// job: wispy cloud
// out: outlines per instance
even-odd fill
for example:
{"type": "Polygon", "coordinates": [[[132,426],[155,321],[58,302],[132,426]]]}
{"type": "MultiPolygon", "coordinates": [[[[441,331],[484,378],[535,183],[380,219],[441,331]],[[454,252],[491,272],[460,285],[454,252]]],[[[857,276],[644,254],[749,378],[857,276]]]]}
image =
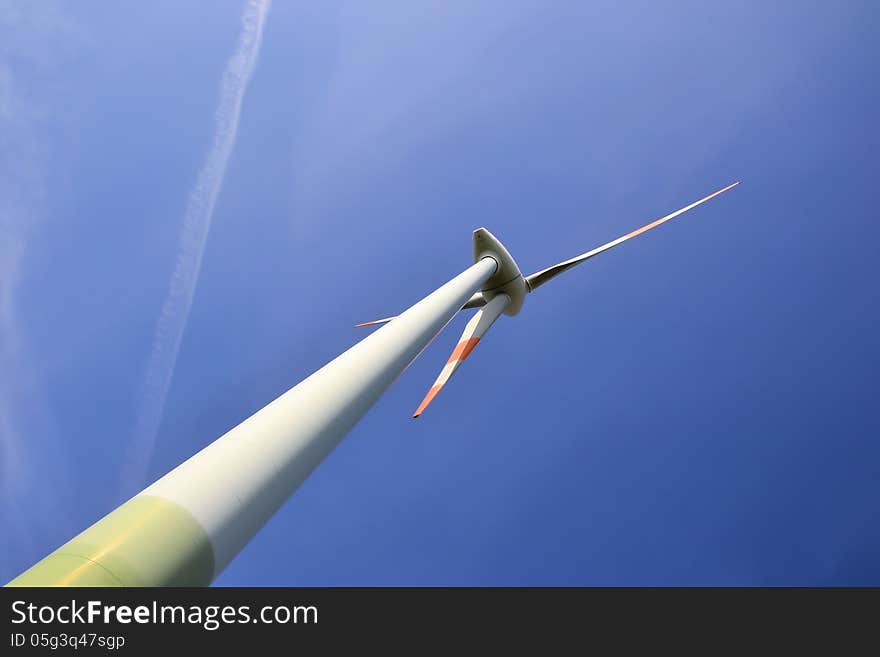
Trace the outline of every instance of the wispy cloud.
{"type": "Polygon", "coordinates": [[[0,242],[0,370],[3,374],[0,378],[0,487],[4,506],[15,502],[18,490],[24,482],[23,474],[27,472],[24,462],[24,443],[16,416],[19,412],[18,389],[12,382],[28,370],[21,363],[22,348],[14,307],[14,294],[18,283],[23,244],[22,235],[13,219],[19,215],[11,211],[11,204],[8,198],[0,197],[0,230],[4,238],[0,242]]]}
{"type": "Polygon", "coordinates": [[[214,117],[215,128],[212,142],[203,166],[190,193],[184,216],[175,265],[168,291],[157,322],[147,368],[141,402],[136,416],[133,440],[123,466],[121,483],[124,493],[129,494],[133,486],[142,484],[154,449],[183,335],[190,311],[214,209],[223,181],[227,165],[235,143],[243,97],[258,58],[265,20],[272,0],[248,0],[242,14],[242,28],[235,51],[228,62],[222,77],[219,104],[214,117]]]}
{"type": "Polygon", "coordinates": [[[73,43],[79,40],[78,30],[54,3],[14,3],[0,0],[0,183],[0,526],[4,527],[0,565],[0,578],[7,579],[18,565],[25,551],[44,540],[48,525],[64,524],[66,498],[58,493],[71,485],[64,441],[56,427],[53,411],[46,399],[45,378],[38,368],[19,301],[27,280],[28,246],[45,221],[49,165],[54,145],[46,127],[57,123],[53,100],[66,83],[59,71],[73,43]],[[21,513],[21,506],[27,503],[29,513],[21,513]]]}

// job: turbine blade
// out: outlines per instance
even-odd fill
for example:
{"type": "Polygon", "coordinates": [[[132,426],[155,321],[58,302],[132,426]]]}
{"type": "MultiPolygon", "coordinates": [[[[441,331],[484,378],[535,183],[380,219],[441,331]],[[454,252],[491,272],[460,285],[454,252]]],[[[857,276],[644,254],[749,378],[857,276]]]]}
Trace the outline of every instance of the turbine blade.
{"type": "MultiPolygon", "coordinates": [[[[462,307],[462,310],[484,306],[486,302],[481,291],[477,291],[462,307]]],[[[354,325],[357,328],[387,323],[396,318],[398,316],[393,316],[385,318],[361,323],[354,325]]]]}
{"type": "Polygon", "coordinates": [[[738,181],[686,206],[612,241],[585,253],[542,270],[541,270],[525,278],[530,292],[570,268],[586,260],[664,223],[740,184],[738,181]]]}
{"type": "Polygon", "coordinates": [[[383,324],[389,322],[398,316],[389,317],[357,324],[354,327],[359,328],[374,325],[383,324]]]}
{"type": "Polygon", "coordinates": [[[486,305],[486,301],[481,291],[477,291],[462,307],[462,311],[464,309],[477,308],[486,305]]]}
{"type": "Polygon", "coordinates": [[[419,417],[454,373],[468,356],[484,334],[505,309],[510,302],[510,298],[505,294],[498,294],[477,312],[466,325],[461,337],[446,364],[414,413],[413,418],[419,417]]]}

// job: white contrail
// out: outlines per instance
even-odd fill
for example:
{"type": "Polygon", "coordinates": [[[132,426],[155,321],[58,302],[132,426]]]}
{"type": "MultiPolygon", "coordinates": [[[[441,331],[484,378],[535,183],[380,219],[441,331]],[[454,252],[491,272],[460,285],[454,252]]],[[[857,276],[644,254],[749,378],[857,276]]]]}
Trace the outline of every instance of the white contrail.
{"type": "Polygon", "coordinates": [[[190,193],[183,221],[176,261],[169,288],[156,325],[152,348],[147,367],[141,404],[137,412],[133,441],[122,469],[122,486],[124,492],[141,485],[151,458],[179,351],[183,332],[187,323],[213,213],[228,162],[235,142],[243,97],[258,58],[264,24],[272,0],[248,0],[242,14],[242,30],[234,53],[228,62],[222,77],[219,104],[214,117],[215,127],[213,139],[204,164],[190,193]]]}

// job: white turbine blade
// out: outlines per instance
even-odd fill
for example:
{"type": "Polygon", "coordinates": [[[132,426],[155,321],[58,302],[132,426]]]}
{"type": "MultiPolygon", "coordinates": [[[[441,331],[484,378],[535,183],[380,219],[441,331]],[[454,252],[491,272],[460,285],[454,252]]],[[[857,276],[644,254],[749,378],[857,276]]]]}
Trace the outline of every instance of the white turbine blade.
{"type": "Polygon", "coordinates": [[[462,309],[478,308],[486,305],[486,301],[481,291],[477,291],[462,307],[462,309]]]}
{"type": "Polygon", "coordinates": [[[355,325],[356,328],[364,327],[374,325],[383,324],[389,322],[398,316],[392,316],[390,317],[384,318],[376,320],[366,322],[355,325]]]}
{"type": "MultiPolygon", "coordinates": [[[[477,291],[462,307],[462,309],[467,309],[480,307],[485,305],[486,302],[481,291],[477,291]]],[[[355,328],[359,328],[369,326],[383,324],[389,322],[398,316],[389,317],[357,324],[356,323],[355,328]]]]}
{"type": "Polygon", "coordinates": [[[477,312],[466,325],[461,337],[446,364],[414,414],[413,418],[419,417],[450,378],[467,357],[486,332],[505,309],[510,302],[510,298],[505,294],[498,294],[477,312]]]}
{"type": "Polygon", "coordinates": [[[526,281],[531,292],[544,283],[570,268],[586,260],[666,222],[740,184],[738,181],[676,211],[667,215],[612,241],[585,253],[537,272],[527,277],[526,281]]]}

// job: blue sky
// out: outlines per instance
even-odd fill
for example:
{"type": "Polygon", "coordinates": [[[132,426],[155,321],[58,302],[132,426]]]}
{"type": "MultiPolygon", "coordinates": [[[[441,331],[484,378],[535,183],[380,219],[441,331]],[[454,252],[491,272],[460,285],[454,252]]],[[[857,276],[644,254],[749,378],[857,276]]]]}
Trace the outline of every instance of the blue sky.
{"type": "Polygon", "coordinates": [[[524,2],[274,3],[266,17],[257,64],[241,95],[240,112],[187,310],[168,325],[182,330],[163,405],[151,404],[144,389],[193,191],[216,142],[222,79],[241,37],[243,2],[189,3],[3,2],[0,6],[0,517],[0,579],[6,581],[363,337],[352,324],[398,312],[469,265],[471,230],[484,224],[503,241],[528,273],[617,237],[737,179],[741,187],[573,270],[531,295],[518,318],[502,318],[420,420],[409,418],[457,340],[464,314],[432,344],[218,579],[220,585],[543,585],[880,584],[880,423],[876,409],[880,322],[877,298],[877,117],[880,113],[876,3],[524,2]],[[123,467],[150,413],[159,429],[141,473],[123,467]]]}

